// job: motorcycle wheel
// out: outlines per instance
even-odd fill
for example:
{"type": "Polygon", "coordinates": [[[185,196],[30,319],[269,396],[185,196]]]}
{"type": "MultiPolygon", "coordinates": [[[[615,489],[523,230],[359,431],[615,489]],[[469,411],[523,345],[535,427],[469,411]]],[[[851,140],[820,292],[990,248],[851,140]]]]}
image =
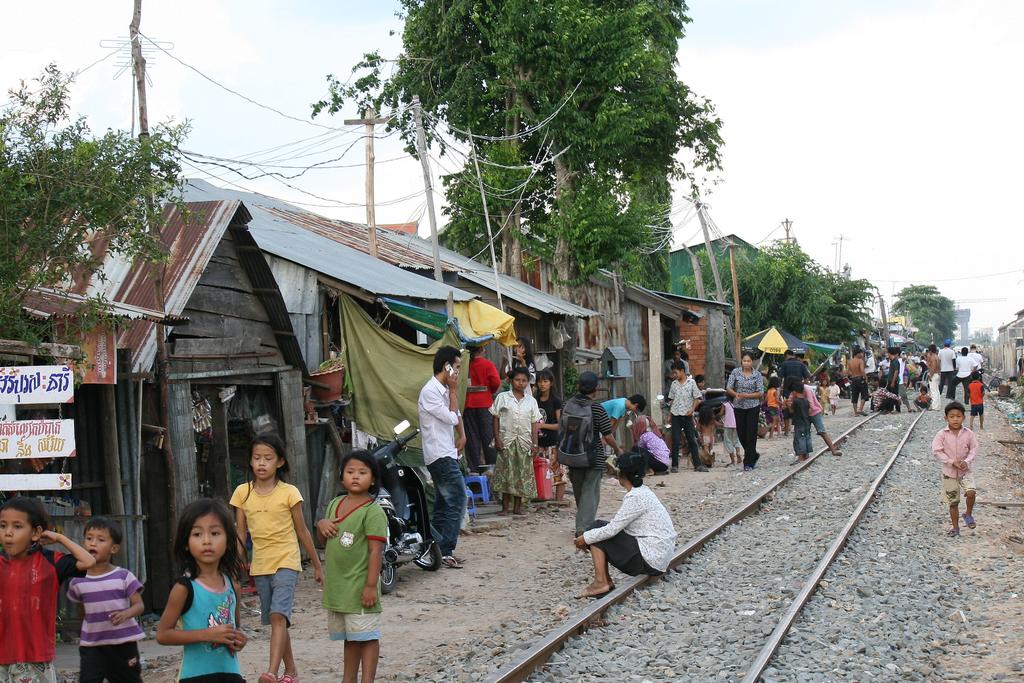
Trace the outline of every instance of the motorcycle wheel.
{"type": "Polygon", "coordinates": [[[398,583],[397,570],[397,566],[390,562],[384,561],[381,566],[380,578],[381,594],[389,594],[394,590],[398,583]]]}
{"type": "Polygon", "coordinates": [[[442,554],[440,548],[437,543],[432,543],[428,557],[430,563],[426,565],[417,565],[427,571],[436,571],[441,567],[442,561],[442,554]]]}

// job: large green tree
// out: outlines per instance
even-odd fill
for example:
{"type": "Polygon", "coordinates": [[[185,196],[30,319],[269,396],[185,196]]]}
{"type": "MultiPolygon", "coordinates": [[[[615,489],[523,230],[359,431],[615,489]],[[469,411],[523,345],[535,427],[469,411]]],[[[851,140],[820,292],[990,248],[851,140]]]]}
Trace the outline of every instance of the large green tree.
{"type": "Polygon", "coordinates": [[[918,341],[938,342],[946,338],[952,337],[955,326],[954,304],[952,300],[942,295],[934,285],[911,285],[902,289],[897,293],[893,308],[894,313],[909,316],[911,324],[919,329],[917,336],[918,341]]]}
{"type": "MultiPolygon", "coordinates": [[[[37,342],[48,333],[42,324],[23,315],[23,301],[30,290],[40,287],[63,292],[98,272],[104,252],[118,254],[130,260],[137,257],[160,259],[163,253],[149,226],[159,225],[161,203],[172,194],[179,177],[177,146],[184,132],[183,127],[157,126],[148,138],[137,139],[122,131],[109,131],[94,137],[84,119],[71,117],[68,88],[71,79],[51,64],[40,77],[10,92],[11,103],[0,112],[0,323],[3,338],[37,342]]],[[[93,297],[87,310],[100,316],[104,311],[103,300],[93,297]]]]}
{"type": "MultiPolygon", "coordinates": [[[[720,123],[709,100],[697,96],[677,77],[677,50],[689,17],[683,0],[547,0],[402,0],[404,51],[393,64],[385,64],[378,54],[370,54],[357,68],[360,77],[351,84],[330,78],[330,96],[313,108],[337,112],[349,104],[397,114],[393,122],[410,142],[413,134],[408,106],[417,94],[434,130],[447,126],[463,148],[472,143],[485,161],[500,159],[503,167],[487,166],[484,179],[490,189],[496,229],[508,225],[496,247],[511,262],[521,246],[554,259],[564,290],[602,267],[615,267],[663,288],[667,283],[665,236],[670,229],[671,181],[683,179],[697,190],[705,173],[719,169],[720,123]],[[527,182],[536,183],[520,201],[517,188],[527,182]]],[[[475,253],[487,247],[479,196],[473,197],[477,179],[465,171],[445,180],[450,200],[448,240],[475,253]]]]}

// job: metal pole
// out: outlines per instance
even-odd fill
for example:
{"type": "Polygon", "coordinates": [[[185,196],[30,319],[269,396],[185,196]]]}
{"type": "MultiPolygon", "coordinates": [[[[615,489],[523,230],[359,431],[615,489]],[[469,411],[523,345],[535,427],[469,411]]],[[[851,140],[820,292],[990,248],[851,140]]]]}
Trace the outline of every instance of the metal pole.
{"type": "Polygon", "coordinates": [[[489,243],[490,256],[495,280],[495,288],[498,306],[504,312],[499,273],[497,263],[493,237],[485,191],[478,163],[476,147],[472,137],[472,132],[470,129],[470,143],[472,156],[482,202],[489,243]]]}
{"type": "Polygon", "coordinates": [[[413,95],[412,100],[412,106],[414,119],[417,131],[416,145],[423,171],[427,210],[430,226],[433,257],[434,277],[436,281],[443,282],[440,258],[436,217],[434,206],[432,181],[426,147],[425,134],[423,125],[421,104],[418,95],[413,95]]]}

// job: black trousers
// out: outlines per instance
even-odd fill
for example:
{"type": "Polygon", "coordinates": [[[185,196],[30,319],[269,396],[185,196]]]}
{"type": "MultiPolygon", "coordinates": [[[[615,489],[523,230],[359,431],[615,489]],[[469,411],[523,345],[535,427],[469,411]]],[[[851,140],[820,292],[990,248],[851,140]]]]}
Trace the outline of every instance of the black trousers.
{"type": "Polygon", "coordinates": [[[639,448],[637,451],[645,456],[647,463],[647,467],[657,474],[662,474],[668,471],[669,467],[656,458],[651,452],[643,448],[639,448]]]}
{"type": "Polygon", "coordinates": [[[466,444],[465,451],[468,463],[471,468],[480,468],[486,465],[493,465],[496,461],[496,452],[491,445],[494,439],[493,428],[493,417],[487,408],[467,408],[464,412],[464,417],[466,433],[466,444]]]}
{"type": "Polygon", "coordinates": [[[944,371],[940,373],[940,388],[939,386],[940,395],[945,389],[947,398],[952,399],[955,391],[955,371],[944,371]]]}
{"type": "Polygon", "coordinates": [[[744,466],[754,466],[761,455],[757,452],[759,406],[750,408],[734,408],[736,423],[737,434],[744,451],[744,466]]]}
{"type": "Polygon", "coordinates": [[[137,642],[130,642],[121,644],[84,647],[80,645],[80,683],[103,683],[104,679],[112,683],[142,683],[141,666],[137,642]]]}
{"type": "Polygon", "coordinates": [[[685,437],[693,465],[695,469],[702,465],[699,456],[699,448],[694,420],[692,415],[671,415],[671,434],[672,444],[671,457],[672,467],[678,467],[679,459],[679,453],[682,443],[682,438],[685,437]]]}

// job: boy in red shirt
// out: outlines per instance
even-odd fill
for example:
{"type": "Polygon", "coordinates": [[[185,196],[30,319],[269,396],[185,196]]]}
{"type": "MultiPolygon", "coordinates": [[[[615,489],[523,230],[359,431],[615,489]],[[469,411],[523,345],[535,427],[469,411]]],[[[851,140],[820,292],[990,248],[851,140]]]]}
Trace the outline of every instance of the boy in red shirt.
{"type": "Polygon", "coordinates": [[[981,379],[981,374],[976,372],[968,386],[970,402],[970,412],[969,429],[973,430],[975,417],[979,417],[979,429],[984,429],[984,385],[981,379]]]}

